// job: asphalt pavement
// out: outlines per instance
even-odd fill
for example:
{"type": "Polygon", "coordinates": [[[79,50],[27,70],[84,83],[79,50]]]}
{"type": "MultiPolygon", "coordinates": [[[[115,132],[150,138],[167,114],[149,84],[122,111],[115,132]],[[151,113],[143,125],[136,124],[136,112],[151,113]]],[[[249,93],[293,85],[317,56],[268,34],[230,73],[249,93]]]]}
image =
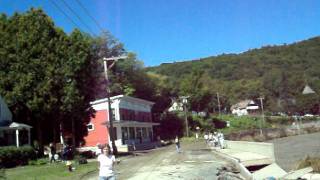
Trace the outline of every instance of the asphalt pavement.
{"type": "Polygon", "coordinates": [[[276,161],[279,166],[288,172],[289,171],[297,168],[298,162],[303,159],[307,156],[314,157],[320,157],[320,133],[315,133],[311,134],[307,134],[295,136],[293,136],[277,139],[270,141],[274,143],[274,146],[276,161]]]}

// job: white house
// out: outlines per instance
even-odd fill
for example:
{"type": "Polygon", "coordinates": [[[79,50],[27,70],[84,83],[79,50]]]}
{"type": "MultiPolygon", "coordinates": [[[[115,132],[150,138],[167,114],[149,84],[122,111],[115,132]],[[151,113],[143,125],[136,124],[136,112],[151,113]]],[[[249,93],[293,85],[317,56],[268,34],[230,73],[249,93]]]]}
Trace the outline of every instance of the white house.
{"type": "Polygon", "coordinates": [[[247,115],[256,113],[258,111],[259,107],[253,100],[244,100],[240,102],[231,106],[230,111],[231,109],[232,114],[239,116],[247,115]]]}
{"type": "Polygon", "coordinates": [[[183,103],[178,101],[174,99],[171,99],[171,105],[168,110],[170,112],[183,111],[183,103]]]}

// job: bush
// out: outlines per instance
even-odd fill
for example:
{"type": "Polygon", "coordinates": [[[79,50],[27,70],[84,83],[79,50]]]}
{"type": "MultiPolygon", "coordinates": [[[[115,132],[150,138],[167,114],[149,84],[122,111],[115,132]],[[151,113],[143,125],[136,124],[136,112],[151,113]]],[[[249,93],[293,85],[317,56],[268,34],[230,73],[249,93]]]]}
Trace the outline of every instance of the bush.
{"type": "Polygon", "coordinates": [[[9,167],[14,167],[20,165],[24,165],[28,164],[28,161],[31,160],[36,159],[36,154],[34,150],[31,146],[23,146],[18,148],[13,146],[8,146],[4,147],[0,147],[0,166],[8,168],[9,167]]]}

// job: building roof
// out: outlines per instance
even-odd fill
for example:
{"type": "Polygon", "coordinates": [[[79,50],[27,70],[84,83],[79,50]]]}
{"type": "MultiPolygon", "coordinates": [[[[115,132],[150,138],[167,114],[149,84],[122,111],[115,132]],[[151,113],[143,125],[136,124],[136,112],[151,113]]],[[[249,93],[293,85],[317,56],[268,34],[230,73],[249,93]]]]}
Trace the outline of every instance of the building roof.
{"type": "MultiPolygon", "coordinates": [[[[147,100],[142,99],[129,96],[122,95],[118,95],[116,96],[110,97],[111,101],[114,100],[119,99],[123,99],[131,101],[139,102],[145,104],[152,105],[155,103],[147,100]]],[[[108,98],[104,98],[102,99],[96,100],[92,102],[89,103],[92,105],[103,103],[108,101],[108,98]]]]}
{"type": "Polygon", "coordinates": [[[230,109],[232,110],[235,109],[244,109],[248,107],[250,105],[255,105],[254,101],[249,99],[241,101],[236,104],[232,105],[230,109]]]}
{"type": "Polygon", "coordinates": [[[29,129],[33,127],[26,124],[14,122],[13,122],[8,126],[1,126],[0,129],[29,129]]]}
{"type": "Polygon", "coordinates": [[[310,86],[306,85],[303,90],[302,94],[314,94],[315,92],[316,91],[312,90],[310,86]]]}
{"type": "Polygon", "coordinates": [[[4,123],[5,122],[12,122],[12,114],[7,105],[1,96],[0,97],[0,124],[4,123]]]}

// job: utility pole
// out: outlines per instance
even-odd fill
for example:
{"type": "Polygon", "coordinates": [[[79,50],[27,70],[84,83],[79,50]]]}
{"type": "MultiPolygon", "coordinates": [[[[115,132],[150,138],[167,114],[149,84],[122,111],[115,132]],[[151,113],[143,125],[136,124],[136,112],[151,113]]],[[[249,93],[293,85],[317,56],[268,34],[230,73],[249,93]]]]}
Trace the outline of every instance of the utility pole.
{"type": "Polygon", "coordinates": [[[217,98],[218,104],[219,116],[221,115],[221,108],[219,96],[219,92],[217,92],[217,98]]]}
{"type": "MultiPolygon", "coordinates": [[[[109,134],[112,146],[113,153],[116,155],[118,153],[117,148],[115,144],[114,133],[113,122],[113,118],[111,104],[110,95],[111,97],[110,84],[108,74],[108,68],[112,68],[117,60],[122,59],[128,58],[125,56],[121,56],[119,57],[103,58],[104,68],[104,72],[107,85],[107,94],[108,108],[108,112],[109,128],[109,134]],[[113,61],[112,64],[108,67],[107,61],[113,61]]],[[[107,125],[108,127],[108,124],[107,125]]]]}
{"type": "Polygon", "coordinates": [[[263,126],[265,121],[264,112],[263,102],[264,98],[262,97],[258,98],[260,101],[261,107],[261,111],[262,121],[260,123],[260,133],[262,136],[262,126],[263,126]]]}
{"type": "Polygon", "coordinates": [[[182,100],[184,106],[185,118],[186,133],[186,136],[189,137],[189,129],[188,125],[187,112],[187,105],[186,107],[188,100],[186,100],[190,97],[188,96],[183,96],[179,98],[183,99],[182,100]]]}

